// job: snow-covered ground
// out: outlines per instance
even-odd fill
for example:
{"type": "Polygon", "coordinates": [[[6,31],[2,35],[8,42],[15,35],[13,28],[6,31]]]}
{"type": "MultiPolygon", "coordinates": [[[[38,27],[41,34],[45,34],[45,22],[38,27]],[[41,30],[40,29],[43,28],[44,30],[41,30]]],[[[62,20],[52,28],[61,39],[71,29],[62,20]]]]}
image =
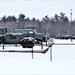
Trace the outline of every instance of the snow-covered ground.
{"type": "MultiPolygon", "coordinates": [[[[58,75],[63,74],[75,74],[75,45],[53,45],[52,48],[52,61],[50,61],[50,48],[46,54],[41,54],[37,53],[33,54],[34,58],[32,60],[32,54],[30,53],[0,53],[0,74],[31,74],[29,75],[38,74],[60,74],[58,75]]],[[[73,40],[73,42],[70,41],[72,40],[60,40],[54,39],[54,43],[71,43],[75,43],[75,40],[73,40]]],[[[12,49],[24,50],[23,48],[19,46],[17,47],[12,46],[10,47],[6,46],[8,47],[5,47],[5,50],[9,49],[14,50],[12,49]]],[[[34,49],[41,49],[41,47],[35,46],[34,49]]],[[[2,45],[0,48],[1,51],[2,47],[2,45]]],[[[45,46],[44,49],[46,48],[45,46]]],[[[27,48],[26,49],[27,51],[27,48]]]]}

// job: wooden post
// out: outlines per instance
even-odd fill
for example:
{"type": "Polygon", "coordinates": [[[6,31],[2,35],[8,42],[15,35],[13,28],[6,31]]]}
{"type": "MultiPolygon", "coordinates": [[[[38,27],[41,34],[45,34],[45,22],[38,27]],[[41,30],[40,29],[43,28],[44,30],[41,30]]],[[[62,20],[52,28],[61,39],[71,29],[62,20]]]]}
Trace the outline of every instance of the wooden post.
{"type": "Polygon", "coordinates": [[[15,44],[15,47],[17,47],[17,44],[15,44]]]}
{"type": "Polygon", "coordinates": [[[50,48],[50,61],[52,61],[52,45],[50,48]]]}
{"type": "Polygon", "coordinates": [[[32,60],[33,58],[33,47],[32,49],[32,60]]]}
{"type": "Polygon", "coordinates": [[[73,42],[72,38],[71,37],[71,42],[73,42]]]}
{"type": "Polygon", "coordinates": [[[4,44],[5,40],[4,35],[2,35],[2,39],[3,49],[4,51],[4,44]]]}
{"type": "Polygon", "coordinates": [[[4,41],[3,43],[3,51],[4,49],[4,41]]]}
{"type": "Polygon", "coordinates": [[[47,45],[47,40],[46,42],[46,47],[47,45]]]}
{"type": "Polygon", "coordinates": [[[43,49],[43,42],[41,40],[41,49],[43,49]]]}

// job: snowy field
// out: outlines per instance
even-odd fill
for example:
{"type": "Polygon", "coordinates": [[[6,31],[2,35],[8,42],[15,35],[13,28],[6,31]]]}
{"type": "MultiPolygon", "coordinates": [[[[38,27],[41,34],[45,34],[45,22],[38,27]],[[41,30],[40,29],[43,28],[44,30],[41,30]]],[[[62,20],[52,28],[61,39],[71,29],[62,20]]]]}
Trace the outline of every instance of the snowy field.
{"type": "MultiPolygon", "coordinates": [[[[36,53],[33,54],[34,58],[32,60],[32,53],[7,53],[3,52],[5,53],[0,53],[0,74],[29,74],[31,75],[36,74],[34,75],[39,74],[44,74],[48,75],[46,74],[55,75],[61,75],[64,74],[62,75],[66,74],[67,75],[72,74],[70,75],[75,74],[75,45],[53,45],[52,48],[52,61],[50,61],[50,49],[48,50],[46,54],[36,53]]],[[[54,43],[69,43],[71,44],[75,43],[75,41],[74,39],[71,43],[71,40],[60,40],[54,39],[54,43]]],[[[17,47],[13,46],[14,47],[10,46],[12,47],[8,46],[5,46],[5,50],[11,49],[11,50],[15,49],[16,51],[16,49],[21,50],[25,50],[25,49],[24,49],[20,46],[17,47]]],[[[35,46],[33,49],[35,50],[36,49],[38,50],[42,48],[39,46],[35,46]]],[[[0,46],[0,50],[2,50],[2,46],[0,46]]],[[[31,50],[29,49],[25,48],[27,49],[26,50],[31,50]]],[[[44,47],[44,49],[46,48],[48,47],[44,47]]]]}

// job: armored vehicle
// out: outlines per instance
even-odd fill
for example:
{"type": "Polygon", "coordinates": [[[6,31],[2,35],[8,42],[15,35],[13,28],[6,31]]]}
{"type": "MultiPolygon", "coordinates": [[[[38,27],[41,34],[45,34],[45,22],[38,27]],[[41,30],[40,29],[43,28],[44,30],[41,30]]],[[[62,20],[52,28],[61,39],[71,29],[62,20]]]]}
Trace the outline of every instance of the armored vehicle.
{"type": "Polygon", "coordinates": [[[15,32],[7,32],[7,28],[0,28],[0,43],[4,43],[4,44],[21,44],[22,46],[25,47],[26,45],[23,45],[27,43],[29,45],[29,43],[32,43],[32,44],[35,43],[35,40],[38,42],[38,41],[46,41],[47,40],[47,38],[44,33],[37,33],[35,29],[27,29],[26,27],[25,29],[16,29],[15,32]],[[34,40],[32,40],[32,42],[31,41],[28,37],[32,37],[34,40]],[[28,40],[27,41],[25,41],[27,37],[27,39],[29,39],[29,41],[28,40]],[[28,42],[28,43],[27,42],[28,42]]]}
{"type": "Polygon", "coordinates": [[[23,33],[23,37],[32,37],[38,39],[36,38],[43,40],[43,41],[47,41],[49,39],[49,35],[48,35],[44,33],[39,33],[34,29],[30,28],[26,28],[24,29],[17,29],[16,28],[15,33],[23,33]]]}

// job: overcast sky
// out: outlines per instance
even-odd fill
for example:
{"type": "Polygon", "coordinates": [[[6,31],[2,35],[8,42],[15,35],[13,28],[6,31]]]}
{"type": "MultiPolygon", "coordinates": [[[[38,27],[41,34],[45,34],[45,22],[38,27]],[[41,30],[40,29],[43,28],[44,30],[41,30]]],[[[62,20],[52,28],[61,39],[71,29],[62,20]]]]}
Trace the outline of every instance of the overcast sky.
{"type": "Polygon", "coordinates": [[[72,19],[75,19],[75,1],[73,0],[0,0],[0,17],[4,16],[4,15],[8,16],[9,15],[13,15],[17,17],[18,17],[19,14],[22,13],[26,15],[26,17],[32,18],[35,17],[37,19],[43,19],[41,18],[47,15],[50,17],[53,17],[55,13],[56,15],[56,12],[59,16],[60,12],[64,12],[66,15],[66,17],[67,15],[69,19],[70,17],[70,9],[72,9],[72,14],[73,12],[72,17],[72,19]]]}

